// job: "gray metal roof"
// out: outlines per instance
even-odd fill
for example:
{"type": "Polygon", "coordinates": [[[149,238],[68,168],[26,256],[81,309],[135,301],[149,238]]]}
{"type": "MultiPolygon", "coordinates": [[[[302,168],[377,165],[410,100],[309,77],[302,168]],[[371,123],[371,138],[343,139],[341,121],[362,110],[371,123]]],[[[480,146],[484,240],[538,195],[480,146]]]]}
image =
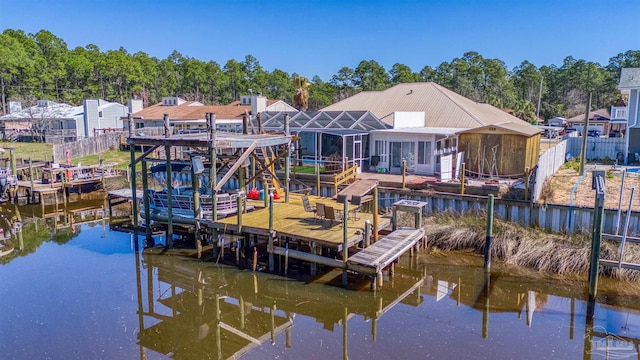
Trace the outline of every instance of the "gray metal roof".
{"type": "Polygon", "coordinates": [[[619,84],[619,89],[640,88],[640,68],[621,68],[621,74],[619,84]]]}

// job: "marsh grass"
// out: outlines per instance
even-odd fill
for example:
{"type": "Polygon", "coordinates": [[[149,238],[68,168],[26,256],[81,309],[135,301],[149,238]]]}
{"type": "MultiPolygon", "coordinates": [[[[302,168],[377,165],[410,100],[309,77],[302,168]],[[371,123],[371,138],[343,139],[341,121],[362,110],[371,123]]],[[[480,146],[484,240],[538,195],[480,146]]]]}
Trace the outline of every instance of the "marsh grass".
{"type": "MultiPolygon", "coordinates": [[[[559,274],[584,274],[588,272],[590,258],[591,234],[552,234],[536,228],[530,228],[496,219],[494,218],[492,256],[509,264],[528,267],[541,271],[547,271],[559,274]]],[[[470,250],[479,254],[484,254],[486,238],[486,215],[458,215],[450,213],[441,213],[429,217],[425,225],[429,245],[432,251],[470,250]]],[[[640,280],[640,271],[608,268],[601,267],[600,274],[625,280],[640,280]]],[[[601,258],[618,261],[619,244],[611,242],[603,241],[601,247],[601,258]]],[[[640,263],[640,245],[627,243],[624,255],[624,262],[640,263]]]]}

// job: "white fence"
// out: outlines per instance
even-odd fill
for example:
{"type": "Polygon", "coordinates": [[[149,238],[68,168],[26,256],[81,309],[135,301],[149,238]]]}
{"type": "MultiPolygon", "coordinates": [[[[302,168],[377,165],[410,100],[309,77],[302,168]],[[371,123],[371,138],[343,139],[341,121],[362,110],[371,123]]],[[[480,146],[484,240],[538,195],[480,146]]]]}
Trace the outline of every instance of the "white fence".
{"type": "MultiPolygon", "coordinates": [[[[620,153],[623,155],[625,151],[626,143],[624,138],[611,138],[587,137],[587,143],[585,156],[587,160],[605,159],[607,158],[613,160],[617,159],[620,153]]],[[[568,142],[567,151],[572,157],[579,157],[581,151],[582,137],[569,137],[566,141],[568,142]]]]}
{"type": "Polygon", "coordinates": [[[532,199],[535,203],[538,200],[543,188],[545,180],[553,176],[558,169],[565,163],[567,144],[567,140],[565,140],[560,142],[543,153],[539,158],[537,168],[535,174],[535,181],[532,192],[532,199]]]}

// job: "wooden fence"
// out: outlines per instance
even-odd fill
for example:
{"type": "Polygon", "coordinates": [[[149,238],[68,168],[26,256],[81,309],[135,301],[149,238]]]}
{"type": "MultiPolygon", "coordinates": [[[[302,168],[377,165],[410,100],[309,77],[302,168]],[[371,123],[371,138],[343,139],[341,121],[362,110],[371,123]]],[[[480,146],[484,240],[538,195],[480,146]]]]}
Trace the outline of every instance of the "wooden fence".
{"type": "MultiPolygon", "coordinates": [[[[119,149],[120,145],[125,142],[125,140],[128,135],[128,131],[117,131],[98,135],[94,137],[87,138],[73,142],[57,144],[53,144],[53,158],[54,162],[64,162],[66,159],[66,153],[68,149],[71,159],[91,155],[96,155],[111,149],[119,149]]],[[[149,127],[142,129],[137,129],[139,134],[144,133],[144,136],[156,136],[161,135],[164,131],[164,127],[149,127]]]]}

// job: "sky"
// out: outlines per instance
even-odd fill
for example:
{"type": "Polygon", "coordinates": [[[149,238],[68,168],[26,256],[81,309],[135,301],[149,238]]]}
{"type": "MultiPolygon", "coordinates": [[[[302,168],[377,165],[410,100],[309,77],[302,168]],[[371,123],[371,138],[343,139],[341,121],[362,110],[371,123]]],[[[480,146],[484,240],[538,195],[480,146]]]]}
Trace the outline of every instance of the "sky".
{"type": "Polygon", "coordinates": [[[310,79],[316,75],[326,82],[343,67],[356,68],[362,60],[374,60],[388,70],[396,63],[408,65],[416,73],[426,66],[435,67],[471,51],[476,51],[485,58],[494,58],[504,61],[509,71],[526,60],[539,67],[543,65],[562,65],[563,59],[569,56],[606,65],[611,57],[628,50],[640,50],[640,0],[486,0],[482,1],[466,0],[341,0],[293,1],[243,0],[232,1],[162,0],[0,0],[0,30],[19,29],[32,34],[44,28],[64,40],[70,49],[95,43],[103,52],[123,47],[130,53],[142,51],[161,60],[176,50],[185,56],[205,61],[213,60],[222,66],[229,60],[244,61],[246,55],[253,55],[266,71],[281,70],[302,75],[310,79]]]}

